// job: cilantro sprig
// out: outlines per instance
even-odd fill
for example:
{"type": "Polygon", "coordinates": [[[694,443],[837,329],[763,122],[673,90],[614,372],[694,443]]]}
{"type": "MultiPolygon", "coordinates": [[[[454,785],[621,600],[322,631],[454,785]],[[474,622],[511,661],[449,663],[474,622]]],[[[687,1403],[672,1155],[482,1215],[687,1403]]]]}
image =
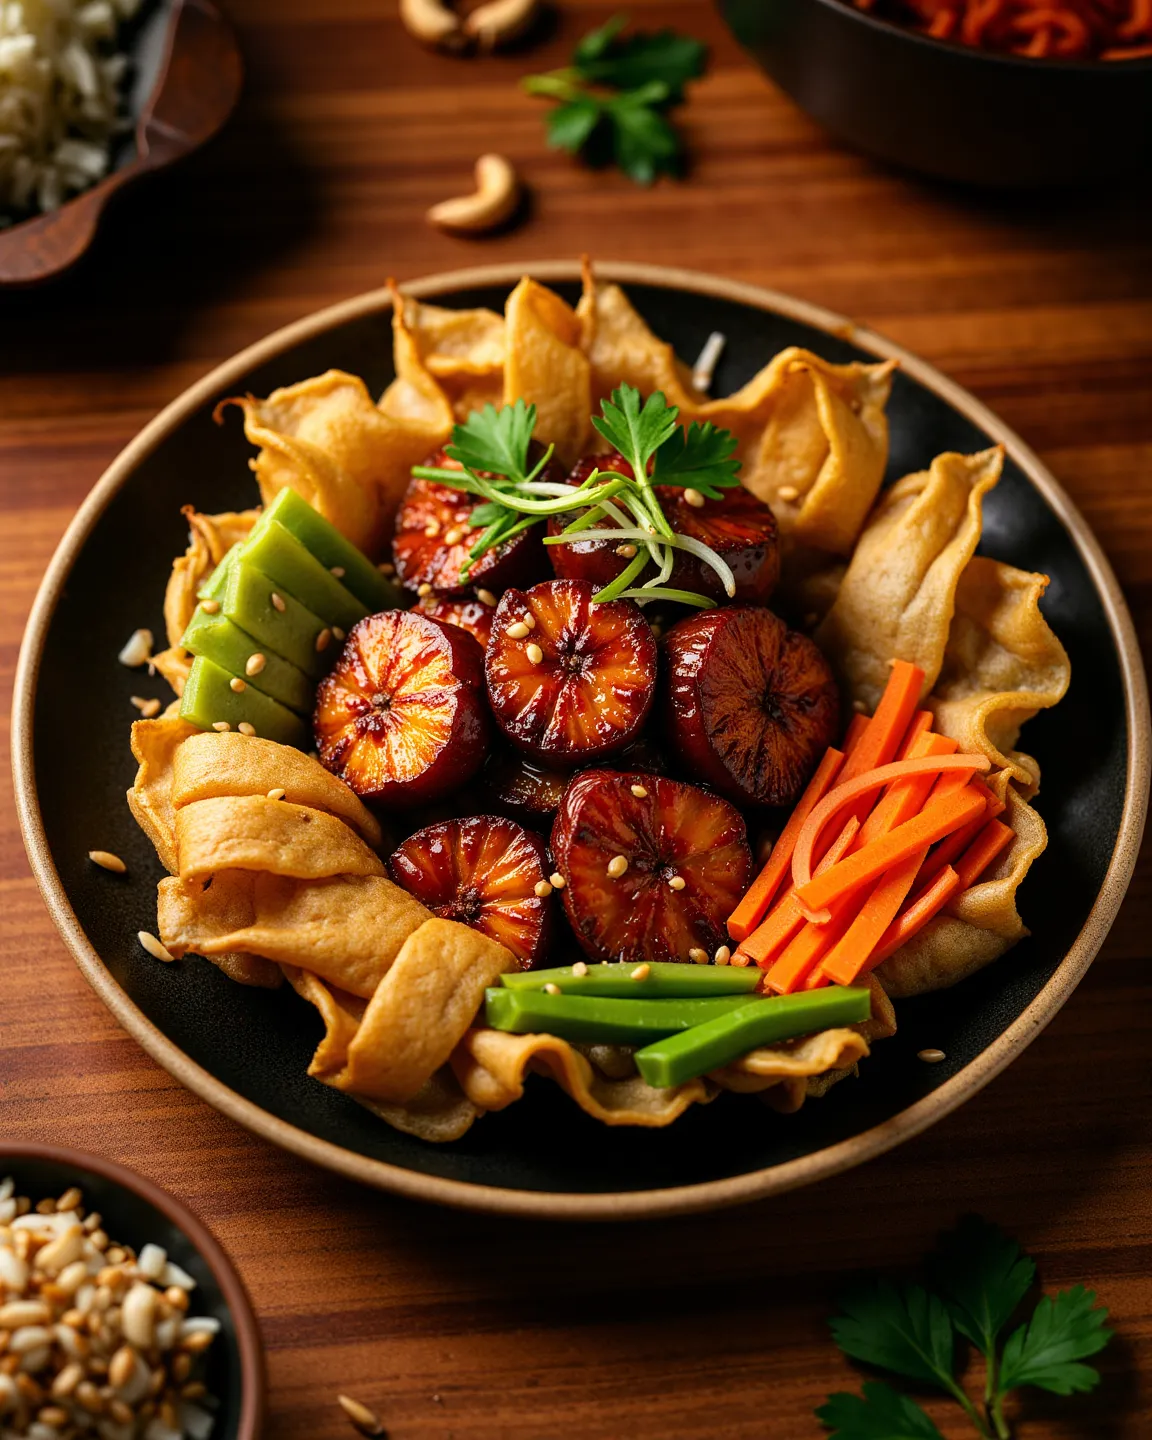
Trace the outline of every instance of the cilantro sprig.
{"type": "Polygon", "coordinates": [[[599,539],[616,543],[629,564],[593,598],[601,603],[624,596],[644,605],[660,598],[707,609],[713,602],[705,595],[668,586],[677,551],[687,551],[715,571],[729,597],[735,594],[735,581],[729,566],[711,547],[674,529],[661,508],[654,486],[677,486],[711,499],[739,483],[735,436],[708,423],[693,422],[686,430],[679,424],[679,410],[659,391],[642,400],[639,390],[625,384],[614,391],[592,422],[598,432],[626,461],[631,473],[611,468],[596,469],[579,485],[541,480],[554,452],[549,445],[533,465],[530,461],[537,409],[521,400],[498,410],[490,404],[455,427],[445,453],[463,469],[417,466],[412,476],[432,480],[479,497],[483,502],[472,511],[471,524],[485,528],[470,549],[466,571],[483,554],[528,528],[550,518],[578,512],[559,534],[544,538],[547,546],[599,539]],[[640,577],[650,565],[654,572],[641,582],[640,577]]]}
{"type": "Polygon", "coordinates": [[[619,14],[578,42],[569,67],[524,79],[527,93],[559,102],[547,121],[549,145],[582,156],[594,164],[614,163],[636,183],[648,186],[661,174],[677,174],[682,166],[683,150],[680,138],[667,113],[683,100],[686,83],[702,75],[708,50],[698,40],[667,30],[621,36],[629,17],[619,14]]]}
{"type": "MultiPolygon", "coordinates": [[[[935,1289],[877,1281],[849,1295],[831,1326],[836,1343],[851,1358],[946,1392],[962,1406],[982,1440],[1010,1440],[1011,1429],[1004,1410],[1008,1395],[1028,1385],[1063,1396],[1090,1391],[1099,1383],[1099,1372],[1082,1361],[1104,1349],[1111,1337],[1107,1310],[1097,1306],[1095,1293],[1080,1286],[1040,1298],[1030,1318],[1010,1333],[1001,1347],[1000,1338],[1035,1281],[1035,1264],[1017,1244],[990,1223],[970,1216],[943,1239],[929,1266],[935,1289]],[[985,1358],[985,1385],[982,1406],[969,1396],[957,1379],[957,1341],[969,1340],[985,1358]]],[[[882,1382],[868,1382],[860,1395],[839,1392],[815,1413],[832,1434],[829,1440],[941,1440],[940,1430],[917,1403],[882,1382]]]]}

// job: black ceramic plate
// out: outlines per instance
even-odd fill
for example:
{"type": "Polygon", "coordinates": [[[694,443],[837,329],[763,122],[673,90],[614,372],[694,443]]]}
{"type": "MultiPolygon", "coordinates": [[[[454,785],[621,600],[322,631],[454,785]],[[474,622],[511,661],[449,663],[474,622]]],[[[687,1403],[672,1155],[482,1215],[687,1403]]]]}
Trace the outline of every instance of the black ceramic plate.
{"type": "MultiPolygon", "coordinates": [[[[553,1083],[534,1077],[522,1102],[484,1118],[458,1143],[437,1147],[395,1132],[346,1097],[306,1077],[307,1064],[322,1031],[314,1011],[293,995],[238,988],[204,960],[159,965],[139,948],[135,932],[154,929],[158,862],[123,802],[135,768],[128,748],[129,694],[165,692],[114,659],[127,636],[140,624],[162,634],[161,601],[171,559],[187,542],[181,504],[211,512],[249,506],[255,497],[240,423],[213,424],[213,405],[222,395],[268,391],[336,366],[363,375],[374,394],[391,379],[390,314],[386,293],[367,296],[293,326],[230,361],[170,406],[125,451],[87,500],[51,565],[29,623],[17,684],[14,745],[17,793],[31,861],[54,917],[85,973],[119,1019],[165,1067],[238,1121],[303,1155],[382,1187],[452,1204],[524,1213],[611,1217],[703,1208],[779,1191],[847,1167],[910,1136],[960,1103],[1008,1063],[1059,1007],[1095,955],[1127,887],[1143,824],[1148,772],[1147,690],[1129,617],[1111,571],[1079,514],[1032,454],[973,398],[891,343],[787,297],[682,272],[608,265],[602,273],[621,280],[655,331],[691,358],[713,329],[728,336],[715,393],[737,388],[781,347],[800,343],[836,361],[894,355],[903,361],[891,398],[891,477],[924,467],[937,452],[1008,445],[1006,475],[986,504],[984,553],[1052,576],[1044,610],[1071,655],[1074,681],[1063,704],[1030,724],[1027,743],[1045,771],[1040,805],[1052,839],[1021,894],[1032,937],[955,992],[901,1003],[897,1037],[877,1045],[858,1077],[787,1119],[735,1095],[689,1112],[668,1130],[609,1129],[586,1117],[553,1083]],[[130,877],[121,880],[91,866],[85,852],[98,846],[124,856],[130,877]],[[927,1044],[947,1051],[947,1062],[928,1068],[913,1058],[927,1044]]],[[[442,305],[501,307],[520,271],[504,267],[441,277],[410,288],[442,305]]],[[[574,299],[577,267],[556,263],[531,268],[574,299]]]]}
{"type": "Polygon", "coordinates": [[[259,1331],[249,1299],[230,1261],[213,1237],[184,1206],[143,1176],[98,1156],[56,1147],[0,1143],[0,1178],[13,1177],[17,1192],[34,1200],[59,1195],[75,1184],[82,1188],[86,1210],[100,1212],[106,1233],[138,1250],[147,1242],[158,1244],[196,1281],[190,1313],[218,1319],[221,1329],[209,1352],[205,1381],[220,1404],[211,1440],[256,1440],[263,1426],[265,1375],[259,1331]]]}

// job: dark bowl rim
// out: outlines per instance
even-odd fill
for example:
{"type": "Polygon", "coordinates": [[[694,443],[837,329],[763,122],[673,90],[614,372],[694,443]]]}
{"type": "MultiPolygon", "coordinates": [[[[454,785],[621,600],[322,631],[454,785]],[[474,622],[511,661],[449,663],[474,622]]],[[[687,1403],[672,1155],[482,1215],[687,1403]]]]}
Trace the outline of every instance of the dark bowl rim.
{"type": "Polygon", "coordinates": [[[8,1173],[8,1167],[17,1168],[22,1160],[57,1162],[76,1172],[81,1189],[84,1175],[96,1175],[135,1195],[162,1213],[181,1232],[209,1267],[235,1324],[241,1375],[241,1409],[237,1421],[237,1440],[260,1440],[265,1420],[266,1367],[258,1320],[238,1270],[218,1240],[186,1205],[143,1174],[101,1155],[51,1143],[0,1140],[0,1173],[8,1173]]]}
{"type": "MultiPolygon", "coordinates": [[[[1109,73],[1115,70],[1125,73],[1152,72],[1152,55],[1121,60],[1062,59],[1006,54],[938,39],[911,28],[858,9],[850,0],[815,0],[824,7],[837,13],[846,12],[853,19],[871,29],[901,36],[910,42],[944,54],[967,56],[976,62],[990,62],[1008,67],[1064,73],[1109,73]]],[[[720,0],[723,11],[727,11],[727,0],[720,0]]]]}
{"type": "MultiPolygon", "coordinates": [[[[390,290],[375,290],[313,313],[240,351],[183,392],[142,429],[105,471],[77,512],[57,548],[33,603],[16,670],[12,714],[13,777],[18,816],[31,867],[54,922],[89,983],[120,1023],[162,1067],[223,1113],[275,1145],[352,1179],[404,1196],[479,1212],[575,1220],[645,1219],[714,1209],[775,1195],[844,1171],[888,1150],[946,1116],[1000,1073],[1051,1020],[1088,969],[1116,916],[1136,863],[1147,809],[1152,741],[1147,684],[1137,635],[1117,580],[1094,535],[1064,490],[1030,448],[985,405],[912,352],[842,316],[793,296],[695,271],[605,260],[595,270],[605,279],[715,297],[797,320],[885,359],[896,359],[909,376],[944,400],[1006,449],[1045,499],[1069,534],[1099,594],[1117,651],[1125,699],[1128,753],[1124,802],[1118,834],[1102,885],[1084,925],[1049,981],[1015,1021],[975,1059],[927,1096],[877,1126],[798,1159],[720,1180],[660,1189],[588,1194],[514,1189],[443,1178],[364,1156],[279,1119],[228,1087],[194,1061],[149,1020],[108,972],[72,909],[49,848],[35,784],[34,726],[37,680],[48,628],[72,566],[100,517],[140,462],[197,411],[238,388],[247,372],[323,332],[359,318],[391,311],[390,290]]],[[[404,285],[406,292],[425,299],[483,286],[513,287],[525,273],[545,282],[580,282],[578,261],[523,261],[441,273],[404,285]]]]}

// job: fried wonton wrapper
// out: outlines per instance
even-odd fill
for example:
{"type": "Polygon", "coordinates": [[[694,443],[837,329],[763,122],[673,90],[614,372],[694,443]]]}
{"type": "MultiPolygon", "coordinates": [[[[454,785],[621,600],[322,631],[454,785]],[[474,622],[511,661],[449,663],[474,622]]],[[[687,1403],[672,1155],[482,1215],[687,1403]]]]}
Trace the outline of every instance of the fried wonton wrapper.
{"type": "Polygon", "coordinates": [[[503,404],[510,405],[519,399],[537,407],[536,439],[555,445],[559,460],[569,466],[584,452],[590,434],[591,386],[589,361],[581,349],[582,328],[574,311],[557,295],[526,276],[509,296],[506,308],[506,355],[504,371],[503,404]]]}
{"type": "Polygon", "coordinates": [[[160,882],[158,900],[159,937],[175,956],[191,952],[213,959],[226,953],[264,957],[263,961],[306,968],[341,990],[366,1000],[371,997],[410,935],[432,916],[420,903],[383,876],[337,876],[326,879],[301,880],[283,876],[224,871],[215,873],[210,885],[173,878],[160,882]],[[244,904],[217,910],[215,897],[222,884],[243,894],[244,904]]]}
{"type": "Polygon", "coordinates": [[[183,805],[175,814],[176,848],[181,879],[203,879],[221,870],[248,870],[303,879],[320,879],[338,875],[384,875],[384,866],[374,852],[342,820],[318,810],[259,795],[205,799],[183,805]]]}
{"type": "Polygon", "coordinates": [[[221,938],[250,924],[254,911],[253,895],[254,877],[248,872],[218,872],[210,881],[185,883],[177,877],[169,877],[158,884],[158,931],[163,942],[176,959],[190,952],[202,954],[237,983],[264,988],[278,988],[284,981],[278,965],[259,954],[250,954],[219,943],[221,938]]]}
{"type": "Polygon", "coordinates": [[[450,310],[407,298],[403,302],[406,325],[424,367],[434,377],[451,404],[455,418],[459,421],[488,404],[498,407],[502,404],[505,355],[505,321],[503,316],[486,309],[450,310]]]}
{"type": "Polygon", "coordinates": [[[350,824],[370,846],[377,847],[381,844],[381,827],[348,785],[325,769],[318,761],[296,749],[261,738],[233,732],[197,732],[180,745],[174,757],[171,779],[171,804],[176,809],[196,801],[223,797],[266,796],[273,788],[281,788],[288,803],[326,812],[350,824]]]}
{"type": "Polygon", "coordinates": [[[708,400],[692,388],[690,374],[669,345],[656,338],[618,285],[600,285],[586,268],[583,293],[578,310],[583,342],[592,366],[592,393],[596,403],[624,381],[648,394],[661,389],[670,403],[680,407],[682,421],[710,422],[736,435],[744,485],[774,509],[784,537],[825,552],[847,555],[880,488],[888,453],[887,405],[895,362],[834,364],[798,347],[784,350],[732,396],[708,400]]]}
{"type": "Polygon", "coordinates": [[[834,603],[814,637],[832,664],[849,700],[861,703],[869,714],[874,710],[888,678],[890,661],[896,657],[917,665],[925,671],[925,693],[931,691],[942,665],[960,578],[981,537],[983,496],[999,481],[1003,450],[996,448],[971,456],[949,453],[936,457],[928,471],[906,477],[887,490],[860,537],[834,603]]]}
{"type": "Polygon", "coordinates": [[[195,726],[177,716],[166,716],[161,718],[134,722],[131,732],[131,750],[140,765],[133,786],[127,793],[127,802],[136,821],[151,841],[161,862],[170,873],[175,874],[179,868],[175,832],[175,810],[171,798],[175,757],[179,746],[189,737],[200,733],[195,726]]]}

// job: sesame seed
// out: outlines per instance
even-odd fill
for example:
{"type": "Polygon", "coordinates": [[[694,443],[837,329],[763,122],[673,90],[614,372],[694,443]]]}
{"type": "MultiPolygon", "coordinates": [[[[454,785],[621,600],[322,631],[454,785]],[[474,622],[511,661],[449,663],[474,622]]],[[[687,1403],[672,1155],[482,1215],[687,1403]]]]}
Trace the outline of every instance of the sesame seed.
{"type": "Polygon", "coordinates": [[[629,867],[629,862],[626,856],[622,855],[617,855],[610,860],[607,867],[607,871],[610,877],[615,878],[619,878],[623,876],[629,867]]]}
{"type": "Polygon", "coordinates": [[[686,881],[679,874],[674,874],[669,878],[668,883],[669,887],[675,891],[679,891],[684,889],[686,885],[686,881]]]}
{"type": "Polygon", "coordinates": [[[236,693],[243,693],[247,688],[246,682],[242,679],[234,676],[230,680],[229,685],[231,690],[236,693]]]}
{"type": "Polygon", "coordinates": [[[554,872],[550,877],[550,882],[553,888],[558,890],[564,888],[566,882],[564,876],[558,872],[554,872]]]}
{"type": "Polygon", "coordinates": [[[332,629],[332,633],[335,639],[339,642],[343,642],[346,637],[346,632],[341,627],[333,626],[332,629]]]}
{"type": "Polygon", "coordinates": [[[945,1052],[939,1049],[933,1048],[927,1048],[918,1052],[917,1058],[923,1062],[929,1064],[936,1064],[942,1062],[947,1058],[945,1052]]]}
{"type": "Polygon", "coordinates": [[[258,651],[248,657],[245,668],[246,674],[251,677],[260,674],[264,669],[266,665],[266,656],[258,651]]]}
{"type": "Polygon", "coordinates": [[[238,731],[245,736],[255,736],[256,732],[255,728],[250,722],[244,721],[240,721],[237,727],[238,731]]]}
{"type": "Polygon", "coordinates": [[[432,587],[430,583],[423,582],[417,586],[417,595],[422,598],[426,597],[432,593],[432,587]]]}
{"type": "Polygon", "coordinates": [[[127,867],[124,861],[114,853],[103,850],[92,850],[88,852],[88,857],[93,863],[106,870],[120,874],[126,873],[127,867]]]}
{"type": "Polygon", "coordinates": [[[524,623],[528,626],[529,630],[535,630],[537,622],[535,616],[529,612],[524,617],[524,623]]]}
{"type": "Polygon", "coordinates": [[[721,945],[715,953],[714,960],[715,964],[722,966],[728,965],[731,959],[731,949],[726,945],[721,945]]]}
{"type": "Polygon", "coordinates": [[[276,592],[272,592],[270,598],[273,606],[278,612],[283,613],[286,609],[286,605],[284,599],[276,592]]]}
{"type": "Polygon", "coordinates": [[[588,973],[588,967],[585,961],[576,961],[572,967],[572,972],[574,976],[586,976],[588,973]]]}
{"type": "Polygon", "coordinates": [[[267,792],[267,799],[274,801],[278,801],[284,799],[286,792],[283,787],[274,787],[267,792]]]}
{"type": "Polygon", "coordinates": [[[214,599],[205,599],[201,601],[201,609],[206,613],[210,615],[218,613],[220,609],[220,603],[214,599]]]}
{"type": "Polygon", "coordinates": [[[547,899],[552,893],[553,886],[546,880],[541,880],[534,885],[534,894],[541,899],[547,899]]]}
{"type": "Polygon", "coordinates": [[[866,706],[862,700],[857,699],[852,701],[852,708],[856,713],[861,714],[865,712],[866,706]]]}
{"type": "Polygon", "coordinates": [[[439,524],[434,520],[430,520],[425,524],[424,531],[425,538],[436,538],[439,534],[439,524]]]}
{"type": "Polygon", "coordinates": [[[395,565],[389,562],[380,562],[377,566],[378,572],[386,576],[390,576],[395,574],[395,565]]]}
{"type": "Polygon", "coordinates": [[[137,696],[131,696],[131,704],[139,710],[143,718],[148,719],[155,718],[161,710],[161,701],[157,698],[145,698],[137,696]]]}
{"type": "Polygon", "coordinates": [[[792,502],[798,499],[800,495],[800,491],[797,487],[789,485],[779,487],[777,492],[778,498],[786,502],[792,502]]]}
{"type": "Polygon", "coordinates": [[[637,981],[642,981],[648,978],[651,972],[650,965],[646,962],[639,965],[631,971],[630,978],[637,981]]]}
{"type": "Polygon", "coordinates": [[[547,982],[543,988],[544,993],[555,996],[557,996],[562,993],[559,986],[551,982],[547,982]]]}
{"type": "Polygon", "coordinates": [[[484,588],[478,588],[476,591],[476,597],[479,602],[490,606],[494,606],[498,603],[497,598],[493,592],[484,588]]]}
{"type": "Polygon", "coordinates": [[[634,558],[637,554],[637,545],[630,543],[623,543],[616,547],[615,552],[618,556],[629,559],[634,558]]]}
{"type": "Polygon", "coordinates": [[[230,731],[231,727],[230,723],[226,721],[213,722],[213,730],[222,733],[230,731]]]}
{"type": "Polygon", "coordinates": [[[153,958],[166,962],[171,962],[175,958],[165,946],[154,936],[148,932],[142,930],[137,932],[139,942],[142,946],[153,958]]]}
{"type": "Polygon", "coordinates": [[[684,499],[692,508],[702,508],[705,503],[705,498],[703,494],[694,488],[686,488],[684,491],[684,499]]]}
{"type": "Polygon", "coordinates": [[[540,646],[533,641],[526,648],[526,655],[529,661],[534,664],[540,664],[544,658],[543,652],[540,646]]]}
{"type": "Polygon", "coordinates": [[[528,627],[523,621],[513,622],[513,623],[506,627],[505,633],[510,639],[517,640],[525,639],[529,633],[528,627]]]}
{"type": "Polygon", "coordinates": [[[339,580],[341,580],[345,577],[346,573],[345,567],[338,565],[330,567],[330,573],[339,580]]]}
{"type": "Polygon", "coordinates": [[[136,629],[118,654],[119,663],[129,668],[135,668],[150,660],[154,638],[151,630],[144,628],[136,629]]]}
{"type": "Polygon", "coordinates": [[[315,644],[315,648],[318,653],[325,651],[331,642],[332,638],[332,633],[330,628],[326,627],[319,632],[316,638],[315,644]]]}
{"type": "Polygon", "coordinates": [[[690,960],[697,965],[707,964],[710,961],[706,950],[699,947],[693,947],[689,949],[688,955],[690,960]]]}
{"type": "Polygon", "coordinates": [[[363,1435],[369,1437],[383,1436],[385,1432],[383,1424],[379,1416],[367,1406],[350,1396],[339,1394],[337,1399],[340,1406],[354,1427],[363,1435]]]}
{"type": "Polygon", "coordinates": [[[636,798],[640,799],[647,798],[649,792],[645,786],[638,783],[630,785],[630,792],[636,798]]]}
{"type": "Polygon", "coordinates": [[[453,546],[459,544],[464,538],[466,531],[459,527],[452,527],[443,535],[443,540],[446,545],[453,546]]]}

